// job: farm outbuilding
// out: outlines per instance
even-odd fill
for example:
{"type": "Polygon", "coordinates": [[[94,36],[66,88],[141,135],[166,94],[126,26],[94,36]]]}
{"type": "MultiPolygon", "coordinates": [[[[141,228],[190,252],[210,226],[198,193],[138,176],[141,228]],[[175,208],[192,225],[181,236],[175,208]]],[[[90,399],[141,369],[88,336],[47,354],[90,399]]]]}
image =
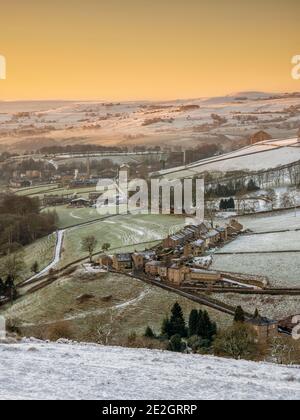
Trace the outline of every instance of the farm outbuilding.
{"type": "Polygon", "coordinates": [[[189,278],[191,281],[195,281],[211,283],[215,283],[220,281],[221,279],[221,275],[219,272],[207,270],[192,268],[190,271],[189,278]]]}

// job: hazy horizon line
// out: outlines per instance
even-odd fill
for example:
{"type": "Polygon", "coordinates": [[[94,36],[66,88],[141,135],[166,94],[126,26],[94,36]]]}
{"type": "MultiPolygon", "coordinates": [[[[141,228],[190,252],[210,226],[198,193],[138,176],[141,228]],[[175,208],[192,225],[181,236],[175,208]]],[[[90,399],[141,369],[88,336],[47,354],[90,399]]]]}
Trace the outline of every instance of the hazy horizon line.
{"type": "Polygon", "coordinates": [[[89,98],[90,99],[84,98],[31,98],[27,98],[19,99],[21,98],[9,99],[0,99],[0,103],[3,102],[7,103],[18,102],[118,102],[122,103],[129,102],[171,102],[180,101],[197,100],[201,100],[217,98],[228,97],[228,98],[243,94],[261,94],[278,95],[299,94],[300,91],[291,90],[279,91],[272,91],[250,90],[243,90],[245,91],[230,92],[218,95],[193,97],[169,98],[149,98],[125,99],[93,98],[95,99],[89,98]]]}

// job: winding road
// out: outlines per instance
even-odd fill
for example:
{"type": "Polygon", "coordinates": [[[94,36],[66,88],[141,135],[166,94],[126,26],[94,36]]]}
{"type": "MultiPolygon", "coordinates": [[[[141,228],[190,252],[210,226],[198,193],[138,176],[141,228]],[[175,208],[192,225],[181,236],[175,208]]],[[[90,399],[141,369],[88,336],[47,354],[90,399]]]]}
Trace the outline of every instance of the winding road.
{"type": "Polygon", "coordinates": [[[47,266],[41,271],[30,278],[26,281],[25,280],[24,285],[36,279],[38,279],[42,277],[48,273],[51,269],[55,268],[60,261],[61,254],[62,250],[64,236],[65,230],[58,230],[56,235],[57,235],[56,245],[54,257],[51,263],[47,266]]]}

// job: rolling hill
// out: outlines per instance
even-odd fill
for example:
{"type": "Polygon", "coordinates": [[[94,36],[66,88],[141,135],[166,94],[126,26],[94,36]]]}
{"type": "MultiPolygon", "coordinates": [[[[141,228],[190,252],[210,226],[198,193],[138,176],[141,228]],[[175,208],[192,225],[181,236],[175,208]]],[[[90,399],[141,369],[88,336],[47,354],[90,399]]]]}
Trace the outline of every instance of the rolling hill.
{"type": "Polygon", "coordinates": [[[197,147],[198,145],[210,143],[218,144],[224,152],[232,149],[232,145],[236,145],[248,138],[252,133],[261,129],[268,130],[273,138],[285,138],[294,136],[300,125],[300,94],[277,94],[261,92],[242,92],[222,97],[156,102],[141,101],[116,103],[92,102],[0,102],[0,145],[1,149],[22,150],[30,150],[45,146],[90,143],[94,144],[127,146],[132,145],[143,145],[173,147],[197,147]]]}

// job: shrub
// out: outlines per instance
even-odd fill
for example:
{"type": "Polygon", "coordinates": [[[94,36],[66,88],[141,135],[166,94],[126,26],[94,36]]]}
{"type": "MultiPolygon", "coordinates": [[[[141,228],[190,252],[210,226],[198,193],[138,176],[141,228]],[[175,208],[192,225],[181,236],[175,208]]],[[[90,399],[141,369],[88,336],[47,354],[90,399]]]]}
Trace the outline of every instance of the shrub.
{"type": "Polygon", "coordinates": [[[251,359],[255,357],[258,352],[258,346],[255,341],[256,335],[253,329],[249,326],[245,324],[241,323],[236,323],[231,327],[218,334],[214,343],[214,351],[216,355],[224,356],[228,356],[237,359],[243,359],[241,358],[251,359]]]}
{"type": "Polygon", "coordinates": [[[49,340],[52,341],[56,341],[62,338],[68,339],[72,339],[73,335],[73,332],[71,327],[67,322],[63,321],[58,321],[46,328],[45,334],[44,338],[49,340]]]}
{"type": "Polygon", "coordinates": [[[181,336],[179,334],[175,334],[177,335],[172,336],[169,342],[168,349],[170,351],[177,352],[181,352],[185,349],[185,345],[182,340],[181,336]]]}

